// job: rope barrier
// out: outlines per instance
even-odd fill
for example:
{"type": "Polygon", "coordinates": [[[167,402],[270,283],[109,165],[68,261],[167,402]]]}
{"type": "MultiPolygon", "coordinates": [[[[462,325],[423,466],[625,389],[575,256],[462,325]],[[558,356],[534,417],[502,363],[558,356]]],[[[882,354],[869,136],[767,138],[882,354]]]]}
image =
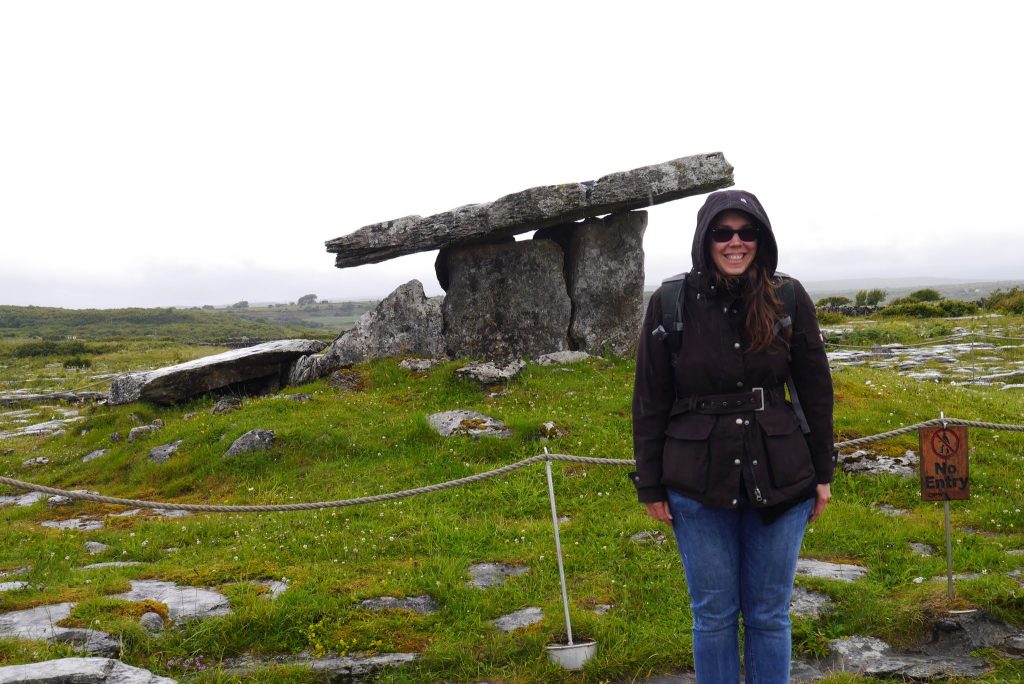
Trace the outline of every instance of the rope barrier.
{"type": "MultiPolygon", "coordinates": [[[[333,501],[291,504],[251,505],[225,505],[179,504],[110,497],[91,493],[70,491],[22,481],[0,476],[0,484],[6,484],[16,488],[75,499],[138,508],[224,513],[252,513],[301,511],[344,507],[395,500],[412,496],[440,491],[497,477],[544,461],[557,461],[597,465],[626,466],[635,465],[633,459],[613,459],[562,454],[539,454],[496,469],[432,485],[376,495],[333,501]]],[[[870,436],[835,443],[836,448],[860,446],[915,431],[925,427],[956,425],[988,429],[1024,432],[1024,425],[1005,424],[953,418],[932,419],[870,436]]]]}

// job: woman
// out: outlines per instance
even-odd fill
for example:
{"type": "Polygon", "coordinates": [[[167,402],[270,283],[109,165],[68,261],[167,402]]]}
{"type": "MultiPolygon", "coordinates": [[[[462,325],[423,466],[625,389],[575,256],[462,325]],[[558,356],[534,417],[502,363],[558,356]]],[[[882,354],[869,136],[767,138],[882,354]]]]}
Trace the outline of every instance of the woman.
{"type": "Polygon", "coordinates": [[[693,269],[685,277],[677,310],[682,323],[681,341],[665,334],[661,288],[651,297],[639,343],[633,404],[635,471],[633,475],[639,498],[654,519],[673,525],[691,600],[695,667],[698,684],[736,683],[739,679],[738,616],[743,615],[746,683],[759,684],[788,683],[791,648],[789,609],[797,558],[806,523],[819,517],[828,503],[834,466],[832,422],[833,390],[824,345],[809,296],[798,281],[776,274],[777,248],[768,217],[754,194],[734,190],[711,193],[699,213],[692,248],[693,269]],[[796,401],[786,401],[786,380],[795,388],[796,401]]]}

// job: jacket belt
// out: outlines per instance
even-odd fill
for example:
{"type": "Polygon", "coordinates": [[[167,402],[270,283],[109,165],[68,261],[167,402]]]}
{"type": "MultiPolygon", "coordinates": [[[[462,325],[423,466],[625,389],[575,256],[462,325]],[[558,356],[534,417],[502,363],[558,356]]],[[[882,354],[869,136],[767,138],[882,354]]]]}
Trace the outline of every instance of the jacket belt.
{"type": "Polygon", "coordinates": [[[679,412],[680,408],[702,414],[716,415],[752,411],[760,411],[769,406],[784,402],[785,397],[784,386],[780,385],[773,387],[756,387],[749,391],[743,392],[724,394],[678,397],[673,408],[673,413],[679,412]]]}

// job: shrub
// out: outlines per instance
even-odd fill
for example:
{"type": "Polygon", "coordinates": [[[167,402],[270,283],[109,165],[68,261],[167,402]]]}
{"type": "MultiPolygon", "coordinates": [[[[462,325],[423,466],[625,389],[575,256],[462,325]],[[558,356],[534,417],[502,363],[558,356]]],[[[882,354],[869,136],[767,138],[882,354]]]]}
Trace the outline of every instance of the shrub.
{"type": "Polygon", "coordinates": [[[900,316],[922,318],[945,317],[952,317],[968,315],[977,312],[978,307],[975,303],[956,300],[943,300],[938,302],[912,302],[892,305],[880,311],[879,315],[890,317],[900,316]]]}
{"type": "Polygon", "coordinates": [[[819,325],[833,325],[841,323],[846,320],[846,316],[838,312],[830,311],[819,311],[816,315],[819,325]]]}
{"type": "Polygon", "coordinates": [[[41,340],[27,343],[20,345],[13,350],[13,356],[20,358],[37,357],[57,355],[80,355],[97,351],[80,341],[74,340],[67,341],[61,340],[41,340]]]}
{"type": "Polygon", "coordinates": [[[855,304],[859,306],[877,306],[885,299],[887,292],[882,289],[872,289],[868,290],[861,290],[856,293],[855,298],[855,304]]]}
{"type": "Polygon", "coordinates": [[[852,304],[852,300],[847,297],[841,296],[828,296],[817,300],[816,307],[837,306],[842,306],[852,304]]]}
{"type": "Polygon", "coordinates": [[[1024,290],[1015,287],[1007,291],[997,290],[990,295],[985,302],[985,307],[987,310],[998,311],[1010,314],[1024,314],[1024,290]]]}
{"type": "Polygon", "coordinates": [[[890,303],[890,306],[896,305],[909,304],[920,302],[934,302],[942,300],[942,295],[936,290],[928,288],[926,289],[918,290],[911,293],[904,297],[896,299],[890,303]]]}
{"type": "Polygon", "coordinates": [[[92,363],[90,359],[79,356],[76,356],[64,361],[63,367],[67,369],[73,368],[82,369],[91,367],[92,363]]]}

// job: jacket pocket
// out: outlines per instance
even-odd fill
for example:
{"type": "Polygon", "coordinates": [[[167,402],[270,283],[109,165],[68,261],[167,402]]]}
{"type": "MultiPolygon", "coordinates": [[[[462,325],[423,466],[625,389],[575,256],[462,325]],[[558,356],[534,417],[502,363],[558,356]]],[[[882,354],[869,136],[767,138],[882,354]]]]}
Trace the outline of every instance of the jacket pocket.
{"type": "Polygon", "coordinates": [[[762,433],[765,455],[768,462],[770,475],[775,488],[780,489],[799,482],[813,475],[814,470],[808,446],[795,415],[791,409],[773,411],[767,411],[757,414],[757,420],[762,433]]]}
{"type": "Polygon", "coordinates": [[[709,439],[716,423],[715,416],[692,413],[684,413],[673,418],[665,429],[666,438],[663,455],[663,479],[665,485],[692,493],[702,494],[707,490],[709,469],[709,439]]]}

